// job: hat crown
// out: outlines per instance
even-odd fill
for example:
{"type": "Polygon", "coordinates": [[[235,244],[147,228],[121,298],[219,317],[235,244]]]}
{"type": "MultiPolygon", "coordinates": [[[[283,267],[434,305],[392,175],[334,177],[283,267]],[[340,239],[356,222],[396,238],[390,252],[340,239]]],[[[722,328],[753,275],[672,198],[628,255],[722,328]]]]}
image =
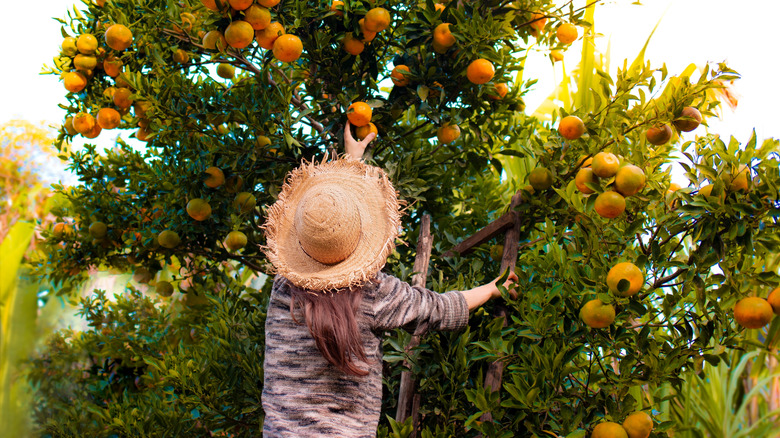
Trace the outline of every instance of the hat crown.
{"type": "Polygon", "coordinates": [[[334,185],[328,184],[323,186],[310,188],[300,201],[295,213],[294,222],[295,230],[302,248],[309,256],[321,263],[330,265],[343,261],[356,249],[361,236],[361,222],[359,209],[356,200],[345,191],[334,185]]]}

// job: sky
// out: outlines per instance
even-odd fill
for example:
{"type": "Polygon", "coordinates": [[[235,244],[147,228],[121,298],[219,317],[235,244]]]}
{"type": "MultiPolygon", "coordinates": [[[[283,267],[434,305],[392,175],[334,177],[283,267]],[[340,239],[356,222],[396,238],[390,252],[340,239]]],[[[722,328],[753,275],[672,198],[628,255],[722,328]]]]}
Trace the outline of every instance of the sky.
{"type": "MultiPolygon", "coordinates": [[[[646,52],[646,59],[659,68],[665,62],[671,75],[682,71],[689,63],[725,62],[743,76],[735,86],[740,99],[737,111],[724,110],[722,120],[711,120],[709,129],[726,137],[733,135],[744,144],[755,127],[759,139],[770,137],[780,138],[780,123],[776,122],[776,107],[780,99],[780,89],[776,78],[780,65],[776,52],[777,19],[780,3],[773,0],[748,0],[737,3],[731,0],[647,0],[641,5],[632,4],[631,0],[613,0],[597,7],[596,32],[604,36],[598,38],[597,47],[605,52],[609,44],[613,69],[625,59],[632,61],[660,19],[660,24],[646,52]]],[[[0,70],[0,89],[3,103],[0,107],[0,123],[20,118],[35,122],[42,121],[60,125],[65,112],[56,105],[64,100],[65,90],[56,76],[39,74],[44,64],[51,64],[62,40],[60,24],[51,17],[64,17],[74,0],[38,0],[33,8],[25,1],[6,2],[0,18],[0,34],[4,43],[4,68],[0,70]]],[[[536,76],[540,81],[525,98],[528,114],[551,92],[561,77],[561,63],[552,66],[546,53],[537,53],[527,60],[525,77],[536,76]]],[[[579,41],[574,44],[564,60],[567,70],[575,68],[579,59],[579,41]]],[[[97,139],[107,146],[111,144],[113,138],[104,134],[97,139]]],[[[586,4],[584,0],[575,0],[574,5],[586,4]]]]}

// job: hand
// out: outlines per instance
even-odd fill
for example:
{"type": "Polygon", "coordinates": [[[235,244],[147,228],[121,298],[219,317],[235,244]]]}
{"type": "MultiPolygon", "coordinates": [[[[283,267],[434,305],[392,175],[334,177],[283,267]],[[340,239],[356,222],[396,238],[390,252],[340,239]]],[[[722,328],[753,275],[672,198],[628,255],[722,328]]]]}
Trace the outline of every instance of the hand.
{"type": "MultiPolygon", "coordinates": [[[[517,275],[512,271],[510,271],[508,276],[502,286],[506,289],[510,291],[510,296],[515,299],[516,296],[516,292],[510,290],[519,279],[517,275]]],[[[497,298],[501,296],[501,292],[498,288],[497,283],[499,281],[500,277],[495,279],[492,283],[495,290],[492,295],[492,298],[497,298]]]]}
{"type": "Polygon", "coordinates": [[[351,125],[349,121],[347,121],[344,131],[344,139],[345,151],[349,157],[358,160],[362,159],[365,150],[369,143],[375,138],[376,134],[371,131],[362,141],[358,141],[352,136],[351,129],[351,125]]]}

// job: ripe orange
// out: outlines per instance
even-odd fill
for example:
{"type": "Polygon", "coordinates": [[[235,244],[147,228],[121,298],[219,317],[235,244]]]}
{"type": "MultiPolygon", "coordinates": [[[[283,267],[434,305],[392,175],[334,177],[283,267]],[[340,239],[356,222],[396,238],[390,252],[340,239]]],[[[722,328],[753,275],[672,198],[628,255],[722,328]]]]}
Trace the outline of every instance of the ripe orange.
{"type": "Polygon", "coordinates": [[[767,300],[759,297],[746,297],[737,302],[734,308],[734,317],[737,323],[742,326],[747,328],[754,329],[760,328],[768,324],[773,316],[773,308],[767,300]]]}
{"type": "Polygon", "coordinates": [[[391,19],[389,12],[386,9],[379,7],[370,10],[366,13],[365,17],[365,25],[367,30],[374,32],[380,32],[386,29],[390,25],[391,19]]]}
{"type": "MultiPolygon", "coordinates": [[[[216,0],[201,0],[202,4],[207,8],[214,11],[218,11],[219,9],[218,5],[216,4],[216,0]]],[[[224,0],[220,1],[221,5],[225,4],[224,0]]]]}
{"type": "Polygon", "coordinates": [[[533,12],[531,15],[531,22],[530,24],[533,29],[540,31],[544,28],[547,21],[547,18],[542,14],[538,12],[533,12]]]}
{"type": "Polygon", "coordinates": [[[76,45],[76,38],[72,37],[65,37],[61,45],[61,52],[64,56],[71,57],[75,56],[78,52],[76,45]]]}
{"type": "Polygon", "coordinates": [[[625,429],[620,424],[612,422],[602,422],[595,426],[589,438],[629,438],[627,433],[625,429]]]}
{"type": "Polygon", "coordinates": [[[217,69],[217,75],[225,79],[232,79],[235,75],[235,68],[233,65],[226,63],[219,63],[217,69]]]}
{"type": "Polygon", "coordinates": [[[216,188],[222,185],[225,181],[224,173],[218,167],[212,166],[204,171],[209,175],[204,179],[204,184],[208,187],[212,188],[216,188]]]}
{"type": "Polygon", "coordinates": [[[392,82],[397,86],[403,87],[408,85],[410,81],[409,77],[406,75],[410,74],[410,70],[408,66],[404,65],[396,65],[393,69],[390,75],[392,82]]]}
{"type": "Polygon", "coordinates": [[[343,12],[344,2],[341,0],[333,0],[333,1],[330,6],[330,10],[335,12],[337,16],[343,16],[343,12]]]}
{"type": "Polygon", "coordinates": [[[576,165],[577,166],[582,168],[591,166],[593,160],[593,156],[589,157],[585,155],[581,155],[576,165]]]}
{"type": "Polygon", "coordinates": [[[592,328],[606,328],[614,322],[616,315],[614,307],[610,304],[605,304],[598,299],[594,299],[587,302],[580,310],[580,319],[587,325],[592,328]]]}
{"type": "Polygon", "coordinates": [[[691,107],[684,107],[679,117],[680,118],[675,119],[673,123],[680,131],[689,132],[694,130],[698,127],[702,120],[702,116],[698,109],[691,107]]]}
{"type": "Polygon", "coordinates": [[[192,14],[187,12],[182,12],[180,16],[184,29],[188,32],[192,31],[194,25],[196,21],[196,17],[192,14]]]}
{"type": "Polygon", "coordinates": [[[96,124],[95,118],[91,115],[87,113],[80,112],[73,117],[73,127],[78,133],[83,135],[89,133],[93,129],[96,124]]]}
{"type": "Polygon", "coordinates": [[[240,231],[234,230],[229,233],[225,239],[224,243],[230,252],[234,252],[241,249],[245,247],[247,243],[247,237],[244,233],[240,231]]]}
{"type": "Polygon", "coordinates": [[[189,55],[185,50],[181,49],[177,49],[175,53],[174,51],[173,58],[174,62],[182,64],[186,63],[190,60],[189,55]]]}
{"type": "Polygon", "coordinates": [[[440,144],[447,144],[452,142],[456,140],[460,136],[461,132],[460,127],[456,124],[446,123],[438,128],[437,133],[437,138],[440,144]]]}
{"type": "Polygon", "coordinates": [[[241,192],[236,195],[234,200],[233,205],[241,214],[251,212],[255,208],[256,204],[256,200],[255,196],[248,192],[241,192]]]}
{"type": "Polygon", "coordinates": [[[575,184],[577,188],[581,193],[586,194],[591,194],[595,191],[587,186],[588,183],[594,184],[598,185],[598,179],[593,173],[592,169],[588,167],[581,167],[578,171],[575,177],[575,184]]]}
{"type": "Polygon", "coordinates": [[[356,127],[360,127],[366,125],[371,121],[372,115],[372,109],[367,103],[360,101],[351,104],[348,109],[347,114],[348,119],[350,123],[356,127]]]}
{"type": "Polygon", "coordinates": [[[640,168],[634,165],[629,164],[620,168],[619,169],[616,175],[615,182],[615,190],[625,196],[632,196],[639,192],[644,188],[646,181],[646,177],[644,171],[640,168]]]}
{"type": "Polygon", "coordinates": [[[776,287],[768,296],[767,301],[771,306],[775,314],[780,315],[780,287],[776,287]]]}
{"type": "Polygon", "coordinates": [[[64,85],[66,89],[70,92],[77,93],[81,91],[85,88],[87,84],[87,80],[85,76],[81,73],[77,72],[67,72],[63,77],[64,85]]]}
{"type": "Polygon", "coordinates": [[[150,130],[148,126],[141,126],[136,132],[136,138],[140,141],[145,141],[143,142],[149,141],[150,137],[153,133],[154,132],[150,130]]]}
{"type": "Polygon", "coordinates": [[[118,51],[122,51],[130,47],[133,41],[133,35],[129,28],[120,24],[114,24],[107,29],[105,33],[105,40],[107,45],[114,50],[118,51]]]}
{"type": "Polygon", "coordinates": [[[467,77],[469,81],[475,84],[483,84],[491,80],[495,73],[495,69],[492,63],[485,59],[478,59],[471,62],[467,68],[467,77]]]}
{"type": "Polygon", "coordinates": [[[123,66],[123,61],[120,59],[110,54],[103,62],[103,68],[106,74],[110,77],[115,78],[121,74],[123,66]]]}
{"type": "Polygon", "coordinates": [[[230,193],[236,193],[242,188],[243,184],[243,178],[239,175],[233,175],[226,179],[225,186],[226,191],[230,193]]]}
{"type": "Polygon", "coordinates": [[[131,98],[132,92],[129,88],[119,88],[114,92],[113,99],[114,104],[119,108],[123,109],[127,109],[131,107],[133,103],[133,99],[131,98]]]}
{"type": "Polygon", "coordinates": [[[287,34],[288,35],[283,35],[276,39],[273,46],[273,53],[275,58],[283,62],[290,63],[295,61],[301,56],[303,49],[302,42],[298,36],[287,34]]]}
{"type": "Polygon", "coordinates": [[[591,166],[593,169],[595,175],[601,178],[608,178],[617,174],[620,164],[617,156],[608,152],[598,152],[593,158],[591,166]]]}
{"type": "Polygon", "coordinates": [[[73,117],[67,117],[64,124],[63,123],[63,127],[68,135],[72,136],[77,134],[78,133],[73,126],[73,117]]]}
{"type": "Polygon", "coordinates": [[[254,4],[244,11],[244,20],[250,24],[254,30],[264,30],[271,22],[271,16],[270,11],[266,8],[254,4]]]}
{"type": "Polygon", "coordinates": [[[232,8],[237,11],[242,11],[250,7],[254,2],[254,0],[228,0],[229,3],[232,8]]]}
{"type": "Polygon", "coordinates": [[[725,193],[720,190],[716,190],[713,194],[713,190],[715,186],[711,184],[708,184],[703,186],[699,189],[698,194],[707,197],[718,197],[721,201],[721,202],[725,200],[725,193]]]}
{"type": "Polygon", "coordinates": [[[151,108],[152,106],[151,102],[147,101],[134,101],[133,106],[134,111],[136,117],[142,118],[146,117],[147,113],[151,108]]]}
{"type": "Polygon", "coordinates": [[[731,171],[728,172],[722,177],[729,191],[735,192],[736,191],[747,192],[751,181],[750,174],[750,168],[746,165],[740,165],[737,170],[737,174],[733,175],[731,171]]]}
{"type": "Polygon", "coordinates": [[[507,94],[509,90],[508,84],[504,83],[499,83],[494,85],[494,87],[496,95],[489,95],[489,98],[495,100],[499,100],[504,98],[507,94]]]}
{"type": "Polygon", "coordinates": [[[214,50],[221,51],[227,48],[227,42],[225,36],[218,30],[212,30],[207,33],[203,38],[202,42],[204,47],[209,50],[214,50]]]}
{"type": "Polygon", "coordinates": [[[673,133],[671,127],[667,124],[663,124],[661,125],[657,125],[648,129],[646,132],[646,138],[648,142],[654,145],[662,145],[668,142],[672,137],[673,133]]]}
{"type": "Polygon", "coordinates": [[[101,126],[99,124],[95,123],[90,131],[82,134],[85,138],[92,139],[93,139],[99,136],[99,135],[102,130],[101,126]]]}
{"type": "Polygon", "coordinates": [[[367,135],[372,132],[376,135],[378,135],[378,130],[374,123],[369,123],[366,125],[362,126],[355,129],[355,137],[360,140],[366,139],[367,135]]]}
{"type": "Polygon", "coordinates": [[[262,148],[263,148],[272,144],[271,140],[268,136],[260,134],[261,135],[257,135],[256,142],[256,146],[262,148]]]}
{"type": "Polygon", "coordinates": [[[611,191],[601,193],[597,196],[594,207],[595,211],[602,217],[610,219],[615,218],[622,214],[626,206],[625,198],[617,192],[611,191]]]}
{"type": "Polygon", "coordinates": [[[644,284],[644,274],[637,266],[630,262],[623,262],[617,264],[611,268],[607,275],[606,281],[610,291],[619,296],[626,297],[632,296],[639,292],[644,284]],[[624,289],[621,293],[621,282],[624,280],[629,283],[622,285],[624,289]]]}
{"type": "Polygon", "coordinates": [[[559,41],[564,44],[569,44],[575,41],[578,37],[578,31],[576,26],[570,23],[564,23],[558,27],[556,32],[556,36],[559,41]]]}
{"type": "Polygon", "coordinates": [[[575,140],[579,138],[584,134],[586,129],[583,121],[578,116],[570,115],[563,118],[559,123],[558,130],[561,136],[568,140],[575,140]]]}
{"type": "Polygon", "coordinates": [[[159,245],[165,248],[172,249],[178,246],[181,242],[179,235],[175,231],[169,230],[164,230],[158,234],[157,239],[159,245]]]}
{"type": "Polygon", "coordinates": [[[271,22],[267,27],[262,30],[255,31],[255,36],[258,43],[261,47],[267,50],[272,50],[275,40],[280,36],[286,33],[284,28],[282,24],[278,22],[271,22]]]}
{"type": "Polygon", "coordinates": [[[534,190],[541,191],[546,190],[552,187],[554,181],[554,177],[552,173],[549,169],[543,167],[539,167],[531,171],[528,178],[530,184],[534,190]]]}
{"type": "Polygon", "coordinates": [[[103,108],[98,111],[97,122],[101,128],[106,129],[113,129],[118,127],[121,121],[121,116],[118,111],[112,108],[103,108]]]}
{"type": "Polygon", "coordinates": [[[257,3],[267,8],[271,8],[275,6],[280,3],[280,0],[257,0],[257,3]]]}
{"type": "Polygon", "coordinates": [[[456,39],[449,29],[451,23],[444,23],[437,25],[433,32],[433,41],[434,45],[437,45],[442,48],[446,49],[452,46],[456,43],[456,39]]]}
{"type": "Polygon", "coordinates": [[[365,26],[365,20],[366,19],[362,18],[358,21],[360,28],[362,37],[360,41],[367,42],[371,41],[376,37],[377,33],[377,32],[372,31],[368,30],[365,26]]]}
{"type": "Polygon", "coordinates": [[[107,225],[102,222],[98,221],[90,224],[88,231],[91,236],[96,239],[100,239],[104,238],[107,234],[107,225]]]}
{"type": "Polygon", "coordinates": [[[155,290],[157,294],[164,297],[168,297],[172,295],[174,290],[173,286],[170,282],[166,281],[158,281],[155,287],[155,290]]]}
{"type": "Polygon", "coordinates": [[[444,4],[440,3],[435,3],[434,6],[434,10],[438,12],[443,12],[445,8],[446,8],[444,4]]]}
{"type": "Polygon", "coordinates": [[[76,42],[76,46],[78,50],[81,54],[90,55],[94,54],[98,47],[98,41],[93,35],[89,34],[83,34],[78,37],[76,42]]]}
{"type": "Polygon", "coordinates": [[[653,419],[645,412],[639,411],[628,415],[622,424],[623,427],[626,431],[628,438],[649,438],[651,432],[653,428],[653,419]]]}
{"type": "Polygon", "coordinates": [[[73,60],[73,64],[76,69],[82,72],[88,72],[95,69],[97,65],[97,57],[90,55],[77,54],[73,60]]]}
{"type": "Polygon", "coordinates": [[[347,32],[344,37],[343,42],[343,46],[345,51],[350,54],[356,56],[363,52],[365,46],[363,42],[356,38],[354,36],[351,32],[347,32]]]}
{"type": "Polygon", "coordinates": [[[57,239],[62,239],[63,237],[73,235],[74,231],[72,225],[64,223],[58,223],[53,226],[52,231],[53,236],[57,239]]]}
{"type": "Polygon", "coordinates": [[[207,219],[211,216],[212,210],[210,204],[206,200],[199,198],[194,198],[187,203],[186,208],[188,215],[197,221],[203,221],[207,219]]]}
{"type": "Polygon", "coordinates": [[[245,21],[241,20],[235,20],[226,29],[224,33],[225,40],[230,47],[241,49],[250,45],[254,39],[255,31],[252,26],[252,25],[245,21]]]}

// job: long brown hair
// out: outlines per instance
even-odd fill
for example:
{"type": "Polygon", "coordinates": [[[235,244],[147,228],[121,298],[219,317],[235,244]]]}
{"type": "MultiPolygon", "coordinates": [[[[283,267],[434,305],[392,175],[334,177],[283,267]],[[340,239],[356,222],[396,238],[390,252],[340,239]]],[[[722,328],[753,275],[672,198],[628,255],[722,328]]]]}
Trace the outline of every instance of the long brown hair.
{"type": "Polygon", "coordinates": [[[348,374],[360,376],[368,375],[368,371],[358,367],[356,361],[367,361],[366,355],[356,317],[363,295],[360,287],[342,290],[335,292],[311,292],[292,286],[290,308],[293,319],[297,323],[294,312],[297,302],[302,306],[307,326],[320,352],[328,362],[348,374]]]}

